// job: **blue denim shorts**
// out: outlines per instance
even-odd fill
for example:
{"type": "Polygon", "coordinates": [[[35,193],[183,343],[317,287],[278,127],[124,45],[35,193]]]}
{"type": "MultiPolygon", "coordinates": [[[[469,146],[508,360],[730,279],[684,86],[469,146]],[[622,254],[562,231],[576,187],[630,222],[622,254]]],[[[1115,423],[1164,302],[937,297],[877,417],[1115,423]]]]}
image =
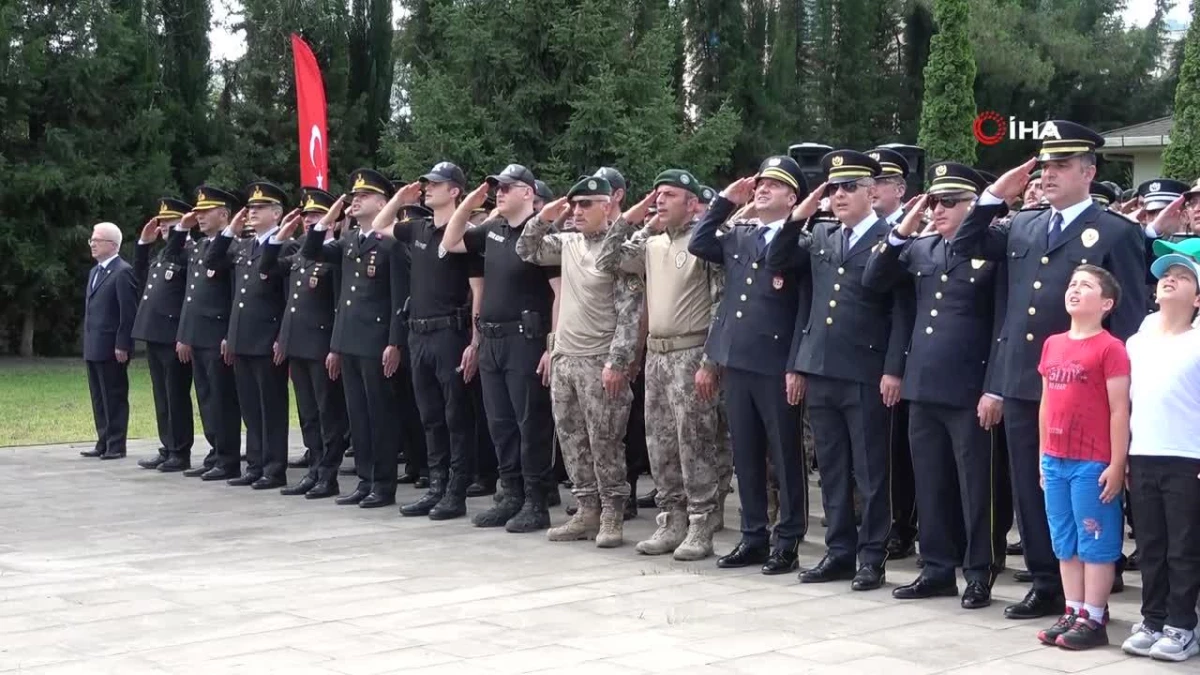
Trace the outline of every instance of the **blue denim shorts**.
{"type": "Polygon", "coordinates": [[[1084,563],[1100,564],[1116,562],[1121,557],[1123,536],[1122,495],[1105,504],[1100,499],[1099,476],[1109,465],[1101,462],[1066,459],[1043,455],[1042,464],[1046,510],[1054,553],[1059,560],[1069,560],[1077,557],[1084,563]]]}

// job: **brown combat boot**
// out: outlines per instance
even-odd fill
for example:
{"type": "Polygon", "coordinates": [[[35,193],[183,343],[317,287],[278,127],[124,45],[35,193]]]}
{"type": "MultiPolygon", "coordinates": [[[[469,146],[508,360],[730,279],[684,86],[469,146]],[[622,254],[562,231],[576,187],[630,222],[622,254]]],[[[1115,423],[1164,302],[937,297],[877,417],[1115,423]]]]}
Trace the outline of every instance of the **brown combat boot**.
{"type": "Polygon", "coordinates": [[[661,555],[673,552],[684,540],[687,528],[687,515],[684,509],[674,509],[669,511],[662,511],[657,515],[656,520],[658,527],[649,539],[639,542],[635,548],[639,553],[647,555],[661,555]]]}
{"type": "Polygon", "coordinates": [[[623,497],[604,499],[601,515],[599,531],[595,538],[597,548],[614,548],[623,545],[623,528],[625,504],[627,500],[623,497]]]}
{"type": "Polygon", "coordinates": [[[693,514],[688,517],[688,527],[685,539],[674,551],[674,559],[680,561],[699,561],[713,554],[712,537],[713,533],[712,522],[713,524],[712,514],[693,514]]]}
{"type": "Polygon", "coordinates": [[[570,541],[589,540],[595,538],[600,528],[601,515],[598,495],[589,495],[578,498],[578,509],[564,525],[549,529],[547,535],[549,541],[570,541]]]}

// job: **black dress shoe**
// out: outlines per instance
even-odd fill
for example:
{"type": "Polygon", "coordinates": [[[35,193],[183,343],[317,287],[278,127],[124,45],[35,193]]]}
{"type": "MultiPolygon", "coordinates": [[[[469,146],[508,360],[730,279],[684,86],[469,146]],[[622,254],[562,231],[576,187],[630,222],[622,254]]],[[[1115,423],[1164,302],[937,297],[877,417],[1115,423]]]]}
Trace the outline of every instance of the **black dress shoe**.
{"type": "Polygon", "coordinates": [[[851,585],[851,589],[855,591],[865,591],[878,589],[885,583],[886,579],[885,569],[883,565],[862,564],[859,568],[852,581],[851,585]]]}
{"type": "Polygon", "coordinates": [[[311,464],[311,452],[307,448],[299,460],[292,460],[287,462],[287,468],[308,468],[311,464]]]}
{"type": "Polygon", "coordinates": [[[356,505],[363,501],[369,494],[369,490],[361,488],[356,488],[353,492],[347,495],[340,497],[335,500],[335,503],[339,505],[356,505]]]}
{"type": "Polygon", "coordinates": [[[1013,577],[1016,582],[1023,583],[1031,583],[1033,580],[1033,574],[1027,570],[1017,570],[1013,572],[1013,577]]]}
{"type": "Polygon", "coordinates": [[[466,497],[471,498],[492,495],[496,493],[496,485],[497,479],[494,477],[481,477],[468,486],[466,493],[466,497]]]}
{"type": "Polygon", "coordinates": [[[798,569],[798,553],[795,547],[788,549],[774,549],[762,567],[762,574],[767,575],[776,575],[789,573],[798,569]]]}
{"type": "Polygon", "coordinates": [[[153,457],[142,459],[137,462],[138,466],[144,469],[156,469],[168,460],[163,455],[157,455],[153,457]]]}
{"type": "Polygon", "coordinates": [[[1061,594],[1053,593],[1035,588],[1029,591],[1023,600],[1015,604],[1006,607],[1004,613],[1006,618],[1017,620],[1035,619],[1060,614],[1063,608],[1064,601],[1061,594]]]}
{"type": "Polygon", "coordinates": [[[340,491],[337,481],[335,480],[317,482],[315,486],[305,494],[306,499],[318,499],[332,497],[338,495],[340,491]]]}
{"type": "Polygon", "coordinates": [[[800,573],[799,578],[800,583],[822,583],[843,580],[852,580],[855,576],[855,570],[852,561],[838,561],[827,554],[817,565],[800,573]]]}
{"type": "Polygon", "coordinates": [[[90,450],[86,450],[79,453],[81,457],[98,458],[104,454],[104,450],[95,449],[90,450]]]}
{"type": "Polygon", "coordinates": [[[227,485],[238,487],[250,486],[263,477],[259,474],[246,473],[238,477],[227,480],[227,485]]]}
{"type": "Polygon", "coordinates": [[[1006,555],[1013,556],[1023,556],[1023,542],[1020,540],[1014,543],[1007,544],[1005,550],[1006,555]]]}
{"type": "Polygon", "coordinates": [[[102,460],[107,460],[122,459],[126,457],[126,452],[123,451],[119,452],[106,452],[98,457],[102,460]]]}
{"type": "Polygon", "coordinates": [[[158,471],[166,473],[181,472],[190,469],[190,460],[179,457],[171,457],[160,464],[157,468],[158,471]]]}
{"type": "Polygon", "coordinates": [[[202,471],[200,478],[204,481],[218,481],[238,478],[239,474],[230,471],[220,466],[215,466],[202,471]]]}
{"type": "Polygon", "coordinates": [[[382,494],[371,492],[368,496],[361,500],[358,505],[361,508],[377,508],[394,505],[396,502],[394,494],[390,495],[382,494]]]}
{"type": "Polygon", "coordinates": [[[299,482],[293,485],[284,487],[280,490],[281,495],[288,496],[302,495],[307,493],[316,486],[316,480],[309,475],[305,475],[299,482]]]}
{"type": "Polygon", "coordinates": [[[912,582],[893,589],[892,594],[894,598],[903,600],[926,599],[936,597],[952,597],[958,595],[958,589],[954,578],[939,580],[921,574],[912,582]]]}
{"type": "Polygon", "coordinates": [[[656,504],[657,489],[652,489],[651,491],[637,498],[637,506],[640,508],[654,508],[656,504]]]}
{"type": "Polygon", "coordinates": [[[183,471],[182,473],[184,477],[200,477],[213,467],[199,466],[183,471]]]}
{"type": "Polygon", "coordinates": [[[971,610],[984,608],[990,606],[991,602],[991,592],[988,586],[979,581],[970,581],[967,586],[962,596],[960,604],[962,608],[971,610]]]}
{"type": "Polygon", "coordinates": [[[1140,551],[1136,548],[1133,553],[1128,556],[1126,563],[1125,569],[1132,571],[1140,571],[1140,551]]]}
{"type": "Polygon", "coordinates": [[[732,552],[719,558],[716,562],[718,568],[727,569],[739,568],[765,564],[771,555],[769,546],[765,544],[754,546],[740,541],[732,552]]]}
{"type": "Polygon", "coordinates": [[[896,537],[889,539],[886,544],[886,549],[889,560],[901,560],[909,557],[915,554],[915,541],[896,537]]]}
{"type": "Polygon", "coordinates": [[[285,478],[280,476],[274,477],[266,477],[264,476],[255,481],[251,485],[252,489],[257,490],[264,490],[268,489],[281,488],[286,486],[286,482],[285,478]]]}
{"type": "Polygon", "coordinates": [[[397,484],[413,484],[419,479],[419,475],[415,474],[406,474],[401,474],[397,480],[397,484]]]}
{"type": "Polygon", "coordinates": [[[413,484],[415,489],[429,489],[429,478],[426,476],[419,476],[413,484]]]}

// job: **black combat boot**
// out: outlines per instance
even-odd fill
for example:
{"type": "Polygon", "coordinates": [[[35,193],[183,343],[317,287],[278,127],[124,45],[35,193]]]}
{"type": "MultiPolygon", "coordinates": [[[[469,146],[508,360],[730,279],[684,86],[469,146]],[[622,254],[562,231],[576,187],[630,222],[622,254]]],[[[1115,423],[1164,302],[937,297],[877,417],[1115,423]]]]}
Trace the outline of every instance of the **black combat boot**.
{"type": "Polygon", "coordinates": [[[447,520],[456,518],[466,515],[466,508],[467,490],[470,483],[470,476],[460,475],[452,471],[444,494],[440,501],[428,513],[430,520],[447,520]]]}
{"type": "Polygon", "coordinates": [[[521,510],[524,499],[524,493],[521,479],[501,479],[501,500],[491,508],[476,515],[471,522],[477,527],[502,527],[521,510]]]}
{"type": "MultiPolygon", "coordinates": [[[[547,493],[543,486],[533,485],[525,485],[524,504],[518,513],[505,524],[506,531],[513,533],[528,533],[548,529],[550,525],[550,518],[546,499],[547,493]]],[[[557,492],[557,485],[552,488],[557,492]]]]}
{"type": "Polygon", "coordinates": [[[404,516],[427,516],[435,505],[441,501],[446,492],[446,475],[442,470],[430,469],[429,489],[418,501],[402,506],[399,512],[404,516]]]}

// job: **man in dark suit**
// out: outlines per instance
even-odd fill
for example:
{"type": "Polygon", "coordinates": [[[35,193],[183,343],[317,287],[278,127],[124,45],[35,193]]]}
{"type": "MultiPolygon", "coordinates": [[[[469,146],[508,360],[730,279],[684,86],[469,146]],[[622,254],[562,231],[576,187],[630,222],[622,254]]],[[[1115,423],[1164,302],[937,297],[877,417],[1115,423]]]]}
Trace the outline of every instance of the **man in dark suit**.
{"type": "Polygon", "coordinates": [[[798,546],[807,532],[807,481],[800,454],[799,415],[792,406],[799,402],[791,382],[785,391],[784,373],[805,285],[794,269],[771,271],[766,261],[769,242],[776,236],[797,200],[808,191],[800,168],[790,157],[769,157],[756,176],[741,179],[725,189],[695,228],[687,250],[696,257],[725,267],[725,292],[709,335],[702,361],[706,372],[723,366],[724,391],[742,510],[742,539],[731,553],[717,560],[718,568],[736,568],[759,564],[764,574],[784,574],[798,566],[798,546]],[[775,546],[771,551],[767,509],[767,453],[780,484],[780,518],[774,530],[775,546]],[[752,199],[759,226],[733,228],[723,235],[718,229],[736,208],[752,199]]]}
{"type": "MultiPolygon", "coordinates": [[[[185,214],[176,228],[186,232],[198,224],[204,236],[195,242],[177,242],[186,246],[188,258],[187,276],[188,287],[180,317],[176,348],[179,361],[192,364],[196,395],[206,436],[211,438],[213,448],[200,467],[184,471],[184,476],[201,478],[207,481],[228,480],[241,476],[240,452],[241,446],[240,411],[232,366],[234,354],[227,350],[226,340],[232,297],[232,273],[226,266],[208,267],[205,263],[206,253],[240,204],[239,200],[227,191],[208,186],[197,188],[195,204],[191,212],[185,214]]],[[[173,238],[167,246],[176,244],[173,238]]]]}
{"type": "Polygon", "coordinates": [[[191,364],[178,361],[175,347],[178,325],[187,285],[187,258],[182,246],[189,233],[174,229],[184,214],[191,210],[191,206],[182,200],[166,197],[161,199],[158,213],[144,227],[135,250],[133,268],[138,287],[144,289],[133,327],[132,337],[145,342],[153,391],[157,428],[161,446],[156,456],[138,461],[140,467],[165,472],[177,472],[189,469],[194,430],[191,391],[193,377],[191,364]],[[170,241],[151,262],[150,248],[161,235],[170,241]]]}
{"type": "Polygon", "coordinates": [[[1136,332],[1146,313],[1146,294],[1138,292],[1145,280],[1144,234],[1126,218],[1095,205],[1088,192],[1096,171],[1095,151],[1105,140],[1090,129],[1068,121],[1053,121],[1043,126],[1043,138],[1039,156],[1006,173],[984,192],[951,241],[953,250],[961,256],[1004,262],[1008,276],[1007,309],[998,349],[1005,366],[999,393],[1003,396],[1003,416],[1007,434],[1010,466],[1027,568],[1033,575],[1033,587],[1023,600],[1005,609],[1006,618],[1031,619],[1061,613],[1063,605],[1058,562],[1053,554],[1039,475],[1039,401],[1041,397],[1041,377],[1037,370],[1045,338],[1067,330],[1071,324],[1062,298],[1072,273],[1081,264],[1096,264],[1113,273],[1126,291],[1104,325],[1121,341],[1136,332]],[[1035,166],[1040,163],[1044,206],[1019,212],[1009,222],[992,222],[1007,213],[1007,203],[1020,196],[1035,166]]]}
{"type": "MultiPolygon", "coordinates": [[[[328,211],[335,200],[331,194],[318,188],[304,187],[300,212],[286,218],[277,235],[269,240],[259,260],[259,271],[266,273],[279,268],[290,270],[285,286],[287,307],[283,315],[275,352],[287,358],[301,424],[301,430],[309,459],[305,476],[297,483],[280,490],[283,495],[304,495],[311,500],[339,494],[337,472],[347,448],[348,422],[339,367],[330,367],[328,358],[340,283],[340,271],[335,264],[306,259],[296,249],[289,255],[281,257],[283,249],[300,219],[309,229],[328,211]]],[[[326,230],[326,237],[334,230],[326,230]]]]}
{"type": "Polygon", "coordinates": [[[324,233],[341,214],[344,202],[338,199],[327,215],[310,230],[301,252],[306,259],[339,265],[342,279],[339,302],[331,340],[331,357],[340,367],[354,445],[358,485],[352,493],[338,498],[335,503],[373,509],[394,504],[398,473],[397,463],[402,434],[412,432],[401,428],[398,378],[409,376],[402,368],[402,349],[407,343],[407,323],[403,307],[409,292],[408,268],[401,246],[395,239],[371,230],[371,224],[393,194],[395,186],[379,172],[361,168],[350,176],[352,199],[347,213],[368,229],[350,232],[336,240],[324,241],[324,233]]]}
{"type": "MultiPolygon", "coordinates": [[[[789,364],[790,377],[802,382],[814,435],[828,529],[826,535],[827,553],[817,566],[800,574],[802,584],[852,579],[852,590],[878,589],[885,581],[886,542],[891,528],[889,408],[899,401],[906,346],[911,327],[903,294],[897,287],[883,293],[865,287],[862,280],[871,249],[884,240],[890,227],[871,208],[876,177],[882,172],[879,162],[860,152],[838,149],[821,158],[828,182],[796,208],[771,247],[768,265],[776,271],[809,267],[813,282],[812,309],[807,325],[793,341],[794,357],[789,364]],[[814,223],[810,233],[803,224],[817,212],[822,194],[827,195],[836,223],[814,223]],[[861,527],[856,530],[853,500],[855,484],[863,498],[861,527]]],[[[908,283],[906,279],[895,279],[896,287],[908,283]]]]}
{"type": "Polygon", "coordinates": [[[911,277],[916,283],[917,320],[911,336],[900,396],[909,402],[909,425],[917,500],[923,521],[920,533],[923,570],[915,581],[893,590],[894,598],[916,599],[957,595],[956,568],[962,566],[968,584],[960,604],[971,610],[989,606],[994,558],[992,528],[992,451],[990,434],[978,418],[984,395],[993,330],[996,263],[956,255],[948,244],[978,195],[987,185],[983,177],[966,165],[946,161],[928,169],[929,190],[871,254],[862,282],[875,290],[886,291],[899,279],[911,277]],[[919,236],[926,207],[933,212],[933,232],[919,236]]]}
{"type": "Polygon", "coordinates": [[[137,286],[132,267],[118,255],[123,236],[116,224],[106,222],[95,225],[89,243],[91,254],[98,264],[89,273],[85,291],[84,356],[98,441],[92,450],[80,452],[81,456],[115,459],[126,457],[126,438],[129,414],[127,369],[133,346],[132,330],[137,308],[137,286]]]}
{"type": "MultiPolygon", "coordinates": [[[[247,204],[214,241],[205,254],[205,264],[208,269],[227,270],[233,275],[233,294],[226,348],[234,357],[234,374],[242,416],[246,429],[247,466],[244,475],[228,481],[233,486],[249,486],[257,490],[283,487],[286,483],[288,424],[288,394],[286,357],[274,348],[285,306],[284,285],[289,270],[279,265],[266,269],[260,267],[259,260],[269,239],[277,230],[284,211],[286,196],[282,189],[268,182],[255,182],[246,187],[247,204]],[[243,228],[249,226],[255,233],[253,237],[241,239],[243,228]]],[[[284,243],[282,254],[287,257],[299,246],[291,241],[284,243]]]]}

